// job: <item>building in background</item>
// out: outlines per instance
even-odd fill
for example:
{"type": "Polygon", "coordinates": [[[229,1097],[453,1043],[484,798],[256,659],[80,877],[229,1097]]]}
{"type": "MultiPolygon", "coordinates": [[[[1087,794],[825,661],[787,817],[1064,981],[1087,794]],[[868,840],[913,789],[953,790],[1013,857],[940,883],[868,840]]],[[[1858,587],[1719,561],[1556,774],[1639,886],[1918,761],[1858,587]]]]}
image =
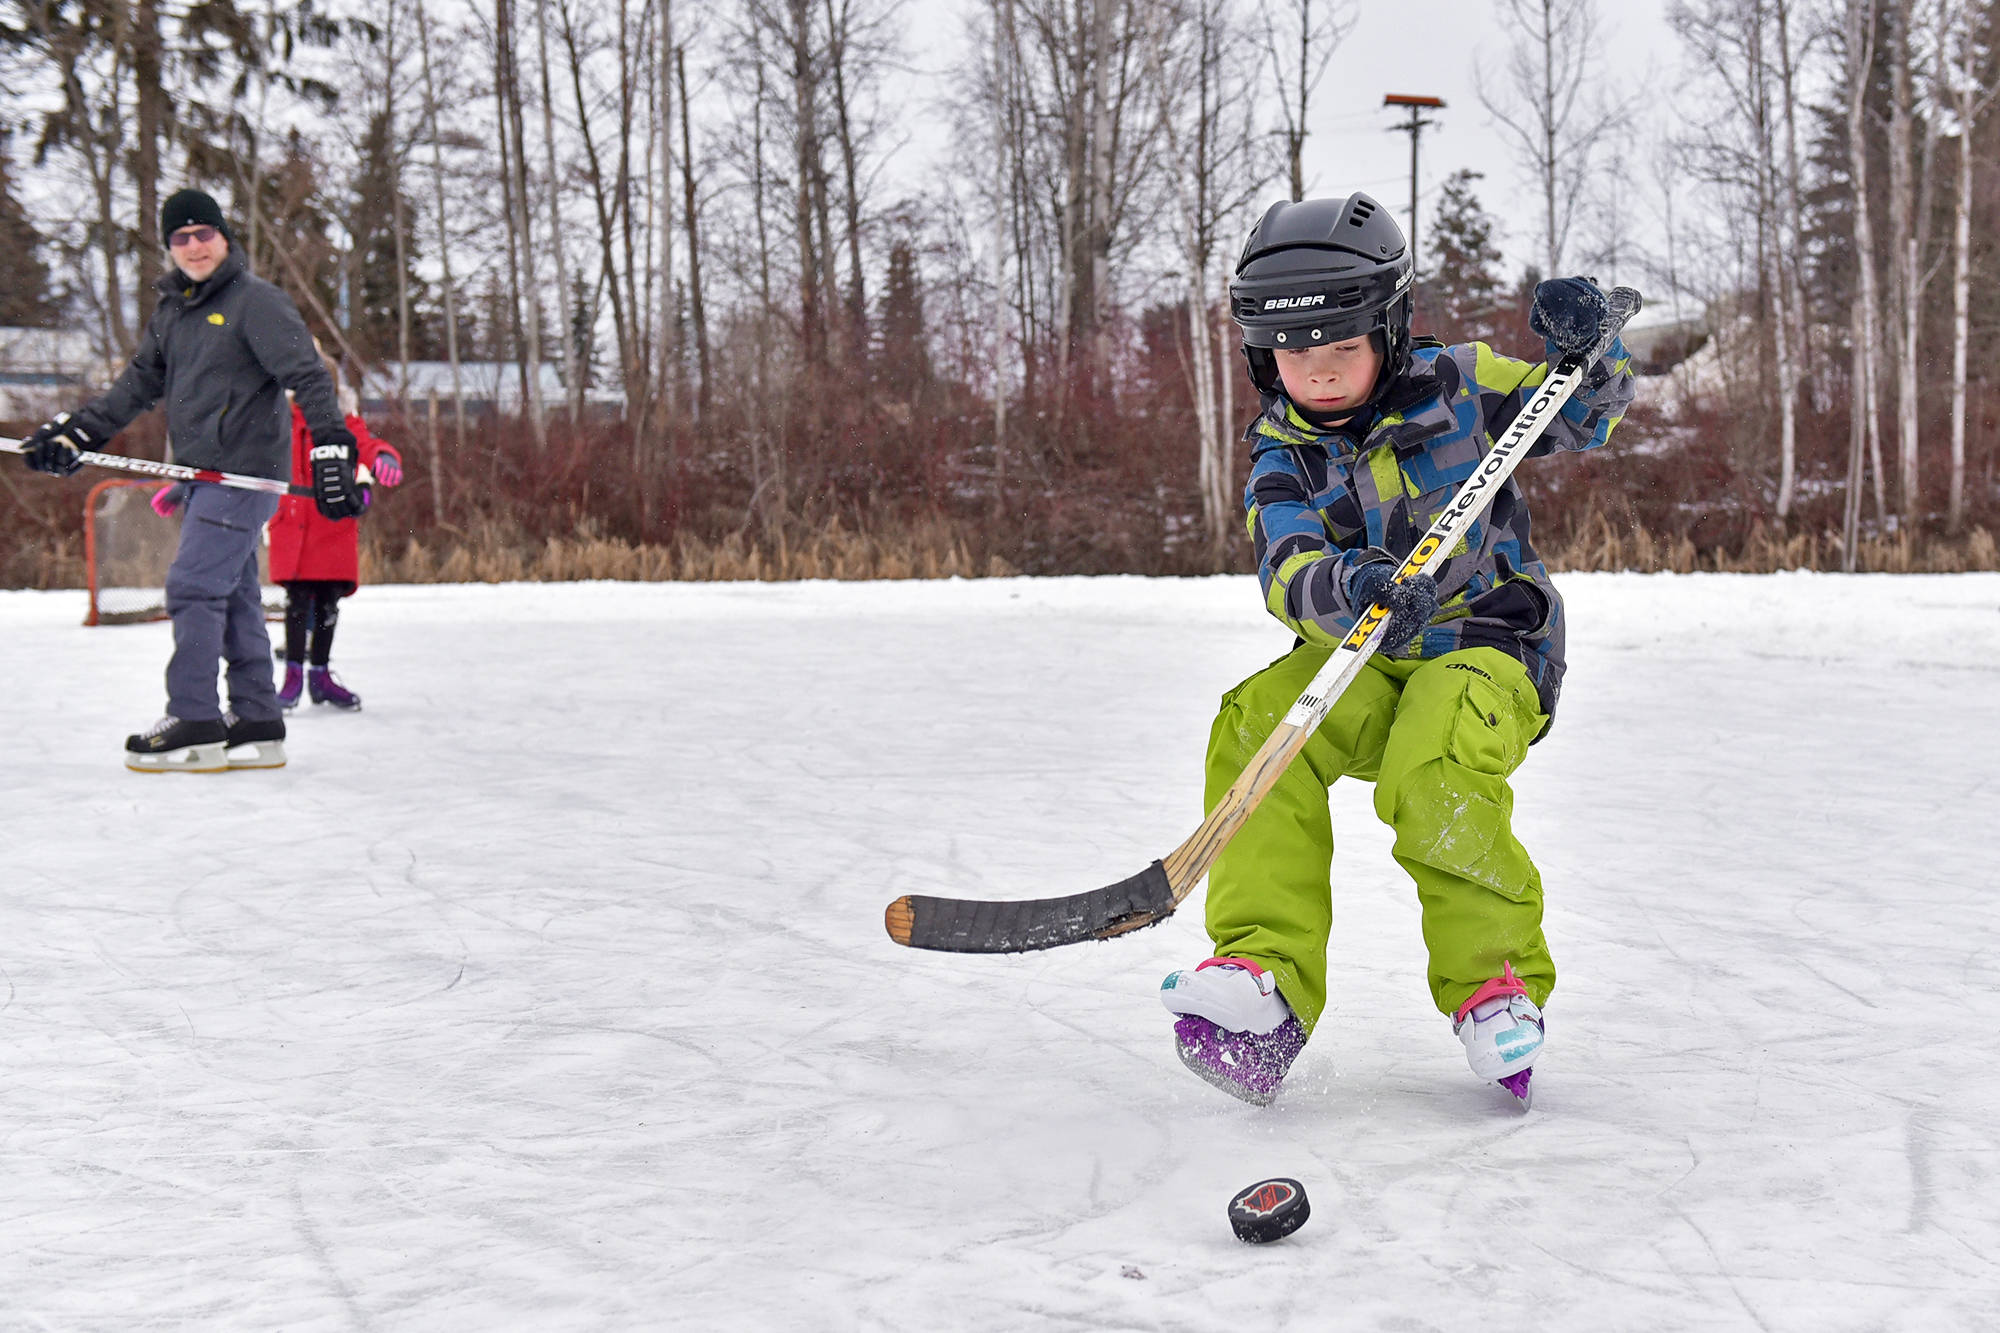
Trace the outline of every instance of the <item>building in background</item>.
{"type": "Polygon", "coordinates": [[[55,412],[71,407],[111,383],[121,367],[116,360],[103,355],[89,334],[69,329],[0,327],[0,421],[44,420],[55,412]]]}
{"type": "Polygon", "coordinates": [[[1634,360],[1636,369],[1643,375],[1663,374],[1679,365],[1708,342],[1713,331],[1713,321],[1705,308],[1663,303],[1643,308],[1621,331],[1621,338],[1634,360]]]}
{"type": "MultiPolygon", "coordinates": [[[[459,362],[457,379],[469,413],[518,415],[524,412],[521,369],[515,362],[459,362]]],[[[407,399],[410,412],[423,411],[434,394],[441,411],[449,410],[453,401],[452,363],[444,361],[414,361],[407,364],[407,399]]],[[[385,362],[364,376],[359,390],[363,415],[395,411],[401,386],[398,363],[385,362]]],[[[587,415],[613,417],[623,412],[624,396],[616,387],[592,386],[583,395],[587,415]]],[[[539,368],[539,385],[544,403],[553,412],[569,401],[558,367],[544,362],[539,368]]]]}

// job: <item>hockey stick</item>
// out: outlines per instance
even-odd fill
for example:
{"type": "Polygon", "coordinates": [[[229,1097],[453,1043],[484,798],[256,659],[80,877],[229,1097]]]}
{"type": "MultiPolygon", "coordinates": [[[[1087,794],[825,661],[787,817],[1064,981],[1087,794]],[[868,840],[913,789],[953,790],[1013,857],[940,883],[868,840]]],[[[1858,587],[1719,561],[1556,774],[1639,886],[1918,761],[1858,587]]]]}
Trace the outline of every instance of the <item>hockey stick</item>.
{"type": "MultiPolygon", "coordinates": [[[[81,463],[144,474],[176,482],[199,481],[282,495],[288,494],[309,497],[313,494],[311,488],[292,484],[284,480],[217,471],[152,460],[82,450],[79,455],[81,463]]],[[[21,454],[27,448],[24,441],[0,437],[0,452],[21,454]]]]}
{"type": "MultiPolygon", "coordinates": [[[[1159,922],[1175,911],[1270,790],[1377,647],[1391,613],[1379,601],[1367,609],[1195,833],[1165,857],[1138,874],[1102,888],[1061,897],[1018,901],[976,900],[907,895],[887,905],[884,924],[893,941],[906,946],[950,952],[993,953],[1046,949],[1089,939],[1106,939],[1159,922]]],[[[1441,564],[1458,533],[1476,521],[1641,303],[1638,292],[1621,286],[1609,294],[1611,329],[1587,354],[1564,358],[1520,411],[1392,576],[1399,583],[1441,564]]]]}

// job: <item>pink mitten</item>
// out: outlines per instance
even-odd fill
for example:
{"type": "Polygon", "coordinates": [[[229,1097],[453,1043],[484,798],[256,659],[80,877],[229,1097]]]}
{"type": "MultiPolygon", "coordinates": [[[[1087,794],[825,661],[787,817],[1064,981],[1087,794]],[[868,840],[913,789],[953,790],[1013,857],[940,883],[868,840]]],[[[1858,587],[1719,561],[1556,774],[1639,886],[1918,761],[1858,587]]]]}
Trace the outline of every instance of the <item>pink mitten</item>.
{"type": "Polygon", "coordinates": [[[384,487],[393,488],[400,484],[403,474],[399,455],[391,448],[385,446],[376,455],[370,467],[376,481],[384,487]]]}
{"type": "Polygon", "coordinates": [[[150,507],[163,518],[171,518],[175,516],[184,502],[186,487],[180,483],[159,488],[150,498],[150,507]]]}

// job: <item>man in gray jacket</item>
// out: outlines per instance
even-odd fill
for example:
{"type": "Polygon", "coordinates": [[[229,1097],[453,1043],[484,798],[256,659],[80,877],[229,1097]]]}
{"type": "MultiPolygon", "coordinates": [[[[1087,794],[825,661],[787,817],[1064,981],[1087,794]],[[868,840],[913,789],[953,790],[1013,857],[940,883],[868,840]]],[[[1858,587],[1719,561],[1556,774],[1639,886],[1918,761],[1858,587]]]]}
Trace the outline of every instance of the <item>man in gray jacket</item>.
{"type": "MultiPolygon", "coordinates": [[[[96,450],[141,413],[163,400],[175,461],[188,466],[290,480],[291,444],[287,389],[294,395],[312,435],[312,489],[318,510],[332,520],[357,515],[363,506],[354,471],[355,442],[339,411],[332,381],[293,302],[281,289],[249,273],[216,202],[200,190],[181,190],[162,207],[161,232],[174,265],[158,284],[162,296],[131,362],[109,391],[74,412],[61,414],[29,436],[24,453],[30,469],[67,476],[81,467],[80,452],[96,450]]],[[[141,771],[216,772],[232,767],[276,767],[284,764],[284,727],[258,585],[256,555],[261,530],[279,505],[275,494],[193,482],[186,497],[180,543],[166,579],[166,603],[173,622],[174,650],[166,671],[167,709],[161,721],[126,741],[126,766],[141,771]],[[220,706],[217,662],[226,663],[230,710],[220,706]]]]}

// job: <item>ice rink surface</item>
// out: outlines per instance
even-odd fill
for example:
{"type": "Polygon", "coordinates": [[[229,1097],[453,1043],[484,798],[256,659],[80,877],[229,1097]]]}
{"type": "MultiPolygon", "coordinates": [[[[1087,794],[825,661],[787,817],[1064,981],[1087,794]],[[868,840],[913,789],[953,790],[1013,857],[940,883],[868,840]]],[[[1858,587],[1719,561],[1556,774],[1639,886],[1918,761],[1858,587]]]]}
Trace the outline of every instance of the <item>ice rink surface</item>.
{"type": "Polygon", "coordinates": [[[900,950],[883,934],[882,906],[907,891],[1022,898],[1089,888],[1137,871],[1196,827],[1205,732],[1221,691],[1289,646],[1248,579],[369,588],[347,604],[335,661],[367,711],[295,715],[286,770],[207,777],[126,773],[120,741],[158,716],[167,628],[80,629],[82,594],[0,593],[6,732],[0,962],[0,1330],[1134,1329],[1976,1330],[2000,1326],[2000,577],[1793,576],[1566,576],[1572,667],[1557,725],[1518,776],[1518,831],[1543,868],[1560,979],[1531,1115],[1476,1079],[1425,991],[1415,900],[1359,785],[1336,790],[1336,979],[1330,1012],[1273,1108],[1236,1104],[1181,1069],[1155,991],[1163,973],[1206,957],[1199,896],[1158,929],[1039,955],[965,958],[900,950]],[[1303,1180],[1314,1217],[1279,1245],[1242,1246],[1223,1219],[1232,1190],[1269,1174],[1303,1180]]]}

